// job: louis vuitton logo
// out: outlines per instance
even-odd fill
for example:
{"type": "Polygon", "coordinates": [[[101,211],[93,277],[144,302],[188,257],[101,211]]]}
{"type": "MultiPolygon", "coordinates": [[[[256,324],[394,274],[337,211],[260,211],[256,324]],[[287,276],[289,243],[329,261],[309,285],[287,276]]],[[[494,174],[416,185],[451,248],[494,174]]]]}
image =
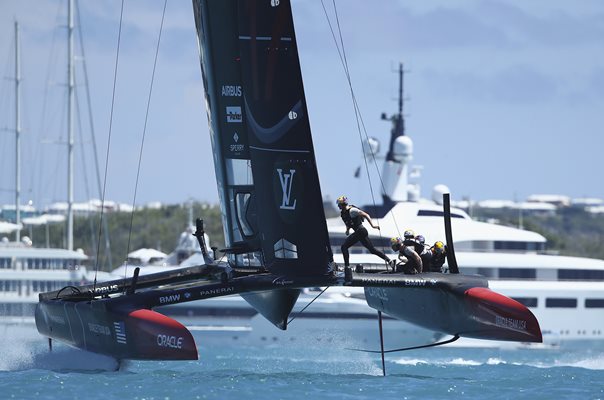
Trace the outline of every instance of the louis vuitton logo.
{"type": "Polygon", "coordinates": [[[293,204],[291,204],[291,192],[293,184],[293,180],[295,172],[295,169],[290,169],[288,173],[283,173],[283,169],[277,169],[279,176],[281,186],[282,190],[282,203],[279,209],[291,210],[295,210],[297,200],[293,199],[293,204]]]}

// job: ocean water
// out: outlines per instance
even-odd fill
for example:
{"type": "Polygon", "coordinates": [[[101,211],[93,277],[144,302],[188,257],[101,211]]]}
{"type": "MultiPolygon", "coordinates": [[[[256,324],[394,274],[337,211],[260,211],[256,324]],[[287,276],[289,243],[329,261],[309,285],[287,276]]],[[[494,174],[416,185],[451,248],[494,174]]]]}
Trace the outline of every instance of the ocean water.
{"type": "Polygon", "coordinates": [[[115,360],[58,345],[50,354],[45,342],[34,336],[20,335],[6,338],[0,347],[0,399],[178,399],[246,399],[250,398],[275,399],[482,399],[604,399],[604,350],[526,350],[475,349],[442,347],[387,355],[386,364],[387,376],[383,378],[379,355],[357,352],[325,345],[317,346],[314,342],[267,346],[252,346],[228,343],[203,345],[203,339],[198,339],[200,360],[188,362],[154,362],[132,361],[122,364],[117,372],[115,360]]]}

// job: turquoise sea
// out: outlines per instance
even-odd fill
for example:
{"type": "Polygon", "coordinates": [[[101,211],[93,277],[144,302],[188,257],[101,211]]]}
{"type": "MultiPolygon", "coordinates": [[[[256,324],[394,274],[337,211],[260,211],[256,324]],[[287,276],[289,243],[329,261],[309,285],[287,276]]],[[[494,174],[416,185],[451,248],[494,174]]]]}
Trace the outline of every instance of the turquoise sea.
{"type": "Polygon", "coordinates": [[[132,361],[124,364],[115,372],[116,363],[109,359],[57,345],[50,354],[43,339],[4,336],[0,349],[0,399],[218,399],[222,400],[256,398],[269,399],[456,399],[604,399],[604,349],[564,350],[557,349],[527,350],[474,349],[442,347],[387,355],[387,376],[383,378],[379,355],[356,352],[324,345],[317,347],[313,342],[258,347],[231,343],[204,345],[203,338],[198,338],[200,360],[192,362],[152,362],[132,361]]]}

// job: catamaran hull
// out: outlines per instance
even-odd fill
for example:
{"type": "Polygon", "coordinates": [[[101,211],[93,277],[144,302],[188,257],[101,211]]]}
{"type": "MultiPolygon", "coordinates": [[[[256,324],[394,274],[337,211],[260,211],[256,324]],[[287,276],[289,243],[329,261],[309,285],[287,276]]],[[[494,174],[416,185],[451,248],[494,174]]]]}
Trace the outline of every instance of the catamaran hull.
{"type": "Polygon", "coordinates": [[[196,360],[198,355],[194,339],[190,332],[179,322],[149,309],[109,309],[103,301],[84,302],[46,301],[38,304],[35,314],[36,327],[41,334],[81,349],[114,357],[119,360],[125,359],[146,360],[196,360]]]}
{"type": "Polygon", "coordinates": [[[423,274],[415,276],[403,275],[395,275],[374,277],[372,286],[364,288],[368,305],[395,318],[407,321],[434,331],[464,337],[492,340],[530,342],[542,342],[542,336],[538,321],[529,309],[520,303],[488,289],[486,279],[476,276],[471,277],[467,276],[435,274],[423,274]],[[392,286],[378,286],[382,280],[392,286]]]}

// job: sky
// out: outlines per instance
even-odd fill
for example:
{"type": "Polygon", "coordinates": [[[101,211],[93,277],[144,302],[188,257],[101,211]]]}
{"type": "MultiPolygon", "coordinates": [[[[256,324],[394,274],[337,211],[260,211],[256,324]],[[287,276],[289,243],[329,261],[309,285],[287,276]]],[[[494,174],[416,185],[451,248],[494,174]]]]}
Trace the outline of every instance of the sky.
{"type": "MultiPolygon", "coordinates": [[[[562,194],[574,197],[604,197],[604,145],[604,3],[596,0],[567,1],[441,0],[405,1],[338,0],[336,4],[354,91],[368,135],[377,138],[385,149],[391,127],[379,115],[397,112],[397,64],[405,63],[405,110],[407,133],[414,141],[414,165],[422,166],[422,197],[430,197],[433,185],[446,183],[455,199],[523,199],[532,194],[562,194]]],[[[154,58],[164,1],[125,0],[110,144],[108,139],[120,9],[120,1],[80,1],[80,19],[102,183],[109,142],[106,188],[106,199],[132,204],[154,58]]],[[[150,202],[179,203],[189,199],[218,202],[191,1],[169,0],[167,6],[149,112],[136,199],[137,205],[150,202]]],[[[39,206],[66,199],[66,131],[65,90],[66,73],[66,0],[0,0],[0,68],[4,78],[14,77],[14,19],[19,20],[21,36],[23,138],[22,167],[22,199],[39,206]]],[[[320,0],[293,0],[293,12],[310,119],[323,196],[333,199],[346,193],[357,205],[373,201],[366,172],[358,179],[352,175],[364,159],[348,85],[320,0]]],[[[76,46],[77,95],[83,129],[76,132],[76,202],[99,196],[85,98],[80,45],[76,46]]],[[[4,79],[0,83],[0,204],[14,202],[14,82],[4,79]]],[[[334,19],[333,2],[325,1],[330,18],[334,19]]],[[[379,185],[375,172],[370,180],[376,192],[379,185]]]]}

